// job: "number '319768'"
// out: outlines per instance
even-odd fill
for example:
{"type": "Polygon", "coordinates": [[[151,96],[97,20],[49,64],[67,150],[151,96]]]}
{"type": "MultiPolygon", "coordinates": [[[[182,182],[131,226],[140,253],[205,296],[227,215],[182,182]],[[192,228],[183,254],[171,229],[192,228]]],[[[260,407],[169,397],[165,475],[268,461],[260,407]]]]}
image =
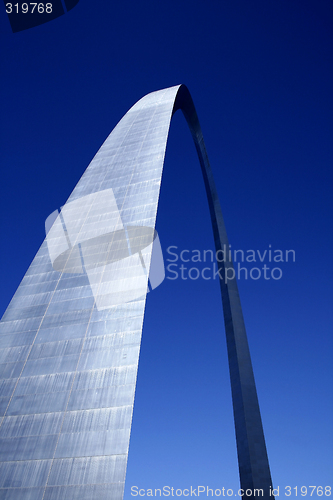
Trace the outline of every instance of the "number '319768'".
{"type": "Polygon", "coordinates": [[[18,3],[14,4],[10,3],[6,3],[6,10],[7,14],[16,13],[22,12],[23,14],[34,13],[52,13],[52,3],[45,3],[47,4],[41,3],[22,3],[21,5],[18,3]]]}

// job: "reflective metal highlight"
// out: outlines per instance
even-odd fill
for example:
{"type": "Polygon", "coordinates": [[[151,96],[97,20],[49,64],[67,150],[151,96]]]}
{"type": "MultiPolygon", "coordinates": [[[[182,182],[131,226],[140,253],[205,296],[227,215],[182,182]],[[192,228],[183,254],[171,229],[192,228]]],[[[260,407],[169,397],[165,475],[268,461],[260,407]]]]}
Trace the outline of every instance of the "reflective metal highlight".
{"type": "MultiPolygon", "coordinates": [[[[47,221],[47,236],[6,311],[0,324],[0,416],[0,497],[9,500],[48,500],[123,499],[123,494],[143,319],[148,280],[153,288],[163,281],[164,275],[158,238],[154,229],[166,145],[171,117],[176,110],[182,109],[192,134],[201,164],[209,205],[217,251],[228,243],[221,211],[199,123],[191,97],[185,86],[177,86],[149,94],[135,104],[125,115],[106,140],[88,167],[60,213],[56,211],[47,221]]],[[[236,280],[230,279],[220,280],[229,360],[241,485],[245,489],[263,488],[268,498],[271,480],[254,379],[236,280]]],[[[234,268],[231,261],[219,262],[221,275],[234,268]]]]}

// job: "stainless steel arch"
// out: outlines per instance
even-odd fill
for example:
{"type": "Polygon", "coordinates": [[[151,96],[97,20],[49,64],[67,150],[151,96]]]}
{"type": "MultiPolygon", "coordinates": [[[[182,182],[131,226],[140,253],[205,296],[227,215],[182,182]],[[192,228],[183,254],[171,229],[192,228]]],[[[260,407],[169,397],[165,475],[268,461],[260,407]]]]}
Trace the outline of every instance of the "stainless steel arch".
{"type": "MultiPolygon", "coordinates": [[[[241,304],[232,260],[229,259],[229,250],[224,261],[218,263],[222,277],[219,281],[221,290],[228,355],[236,436],[241,488],[245,490],[264,489],[264,498],[272,498],[272,483],[261,418],[257,394],[241,304]],[[223,279],[226,274],[234,277],[230,280],[223,279]]],[[[181,86],[176,98],[175,109],[181,109],[187,121],[195,143],[203,175],[209,206],[215,243],[217,253],[225,248],[229,249],[229,244],[220,205],[199,122],[192,99],[186,87],[181,86]]]]}
{"type": "MultiPolygon", "coordinates": [[[[203,173],[217,251],[229,246],[217,194],[196,112],[187,88],[182,85],[151,93],[140,100],[127,112],[98,151],[64,206],[48,220],[48,234],[0,322],[1,347],[0,354],[1,404],[0,441],[0,493],[7,500],[17,499],[56,500],[121,499],[123,494],[135,387],[149,270],[158,262],[158,246],[154,230],[165,151],[171,118],[178,109],[182,110],[192,133],[203,173]]],[[[245,489],[263,488],[268,498],[271,480],[254,379],[236,280],[230,278],[227,283],[220,279],[229,360],[241,486],[245,489]]],[[[231,261],[219,262],[221,275],[234,268],[231,261]]]]}

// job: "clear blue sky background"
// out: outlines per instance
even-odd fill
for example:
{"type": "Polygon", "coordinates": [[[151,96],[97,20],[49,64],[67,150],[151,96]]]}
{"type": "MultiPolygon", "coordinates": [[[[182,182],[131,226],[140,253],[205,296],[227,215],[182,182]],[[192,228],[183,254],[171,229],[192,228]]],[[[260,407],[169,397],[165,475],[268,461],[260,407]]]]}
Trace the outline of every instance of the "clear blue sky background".
{"type": "MultiPolygon", "coordinates": [[[[236,249],[295,249],[297,262],[280,264],[283,274],[281,280],[240,280],[239,285],[256,379],[274,486],[280,486],[280,497],[284,497],[284,486],[332,485],[333,444],[332,353],[332,2],[328,0],[282,0],[132,1],[83,0],[68,14],[41,26],[13,34],[4,10],[0,12],[1,44],[1,267],[1,314],[5,309],[44,238],[44,221],[48,215],[63,204],[102,143],[125,112],[141,97],[152,91],[184,82],[190,88],[200,119],[232,247],[236,249]]],[[[179,488],[202,485],[238,489],[238,472],[226,348],[218,281],[167,279],[148,296],[138,377],[125,497],[130,500],[130,487],[157,488],[167,485],[179,488]]],[[[167,152],[157,224],[165,259],[169,245],[180,249],[213,249],[213,240],[199,163],[183,117],[177,113],[173,120],[167,152]]],[[[192,262],[188,267],[205,267],[192,262]]]]}

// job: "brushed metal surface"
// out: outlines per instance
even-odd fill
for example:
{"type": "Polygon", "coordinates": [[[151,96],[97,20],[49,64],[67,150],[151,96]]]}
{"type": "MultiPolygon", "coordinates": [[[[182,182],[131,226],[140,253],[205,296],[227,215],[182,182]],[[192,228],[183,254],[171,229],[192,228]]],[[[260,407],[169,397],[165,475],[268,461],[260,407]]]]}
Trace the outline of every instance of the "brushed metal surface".
{"type": "MultiPolygon", "coordinates": [[[[183,111],[192,134],[202,170],[212,221],[216,250],[222,249],[228,242],[219,202],[199,123],[191,97],[186,87],[181,85],[151,93],[140,100],[127,112],[98,151],[59,214],[55,212],[47,223],[48,234],[0,322],[0,405],[1,415],[0,494],[3,498],[29,500],[122,499],[123,495],[139,352],[159,193],[168,132],[173,113],[179,109],[183,111]],[[150,228],[140,233],[140,228],[150,228]]],[[[229,279],[227,284],[220,279],[229,361],[241,485],[244,489],[263,488],[267,498],[271,480],[254,379],[236,280],[229,279]]],[[[222,276],[233,265],[231,261],[219,262],[222,276]]]]}

